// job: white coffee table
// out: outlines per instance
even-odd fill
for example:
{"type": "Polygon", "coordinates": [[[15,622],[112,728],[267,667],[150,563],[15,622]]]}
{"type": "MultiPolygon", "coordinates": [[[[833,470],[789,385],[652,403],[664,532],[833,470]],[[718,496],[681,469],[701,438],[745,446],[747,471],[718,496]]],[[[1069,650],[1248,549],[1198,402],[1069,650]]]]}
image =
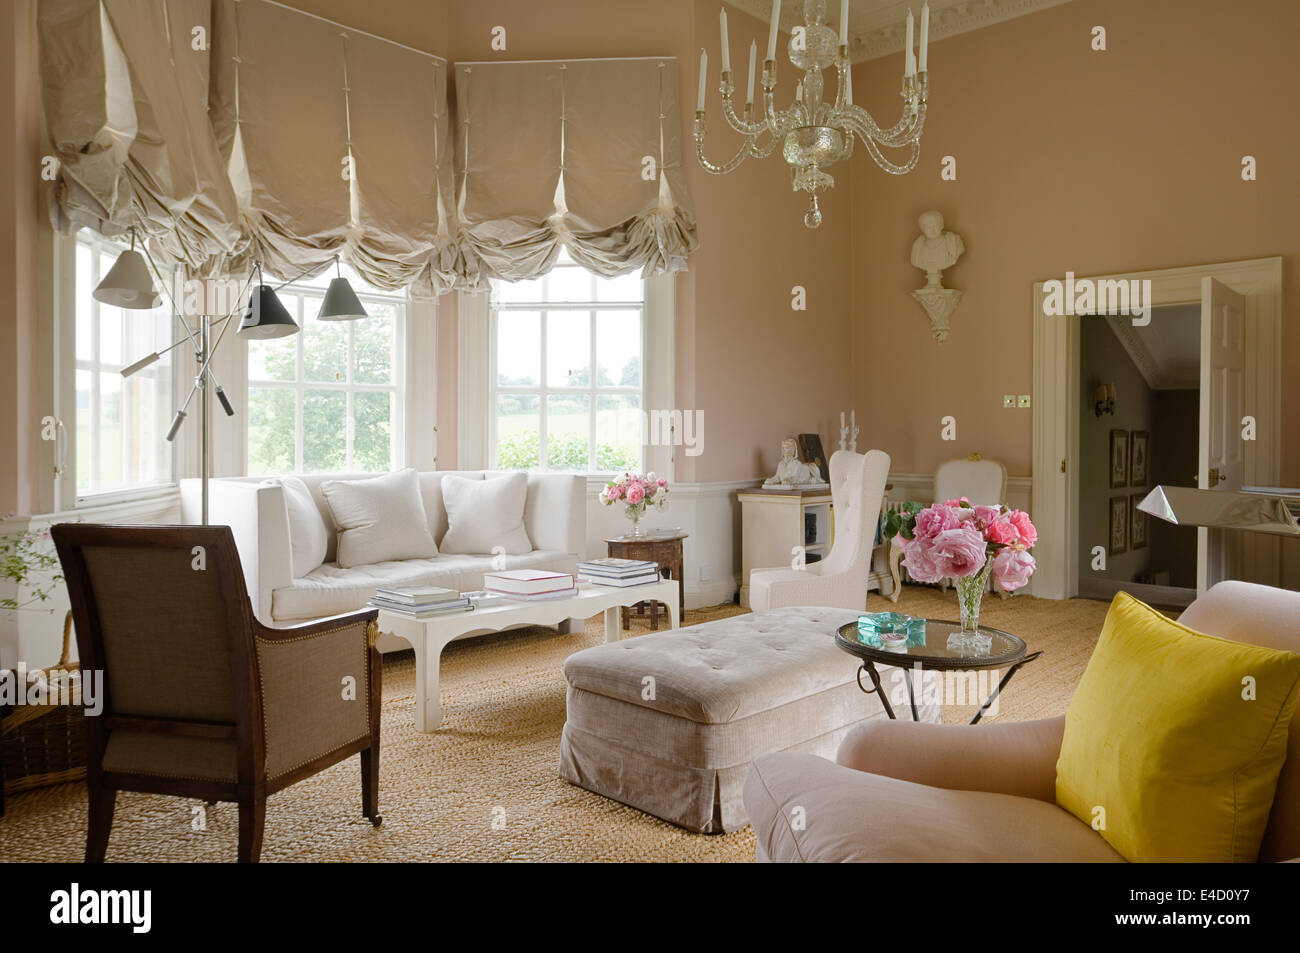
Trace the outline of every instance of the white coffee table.
{"type": "Polygon", "coordinates": [[[605,642],[615,642],[621,639],[621,608],[652,600],[667,604],[672,630],[680,627],[679,581],[666,579],[655,583],[623,588],[582,584],[577,595],[569,598],[534,602],[515,601],[505,598],[472,611],[449,614],[421,620],[381,609],[378,618],[379,630],[405,639],[414,648],[416,665],[416,728],[422,732],[433,732],[440,726],[442,717],[439,690],[441,652],[448,643],[471,632],[496,631],[520,625],[557,625],[570,618],[588,618],[602,611],[605,615],[605,642]]]}

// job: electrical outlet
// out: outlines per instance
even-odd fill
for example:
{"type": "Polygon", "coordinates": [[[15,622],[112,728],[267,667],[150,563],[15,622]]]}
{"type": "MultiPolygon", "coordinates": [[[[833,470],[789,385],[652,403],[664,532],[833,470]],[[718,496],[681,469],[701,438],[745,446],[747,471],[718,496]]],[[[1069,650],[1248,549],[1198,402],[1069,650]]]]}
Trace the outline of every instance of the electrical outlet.
{"type": "Polygon", "coordinates": [[[1003,409],[1013,409],[1016,405],[1016,396],[1011,394],[1003,395],[1003,409]]]}
{"type": "Polygon", "coordinates": [[[1031,407],[1031,395],[1027,394],[1020,394],[1017,399],[1017,407],[1022,409],[1031,407]]]}
{"type": "Polygon", "coordinates": [[[712,567],[708,564],[704,564],[699,567],[699,581],[703,582],[712,580],[712,567]]]}

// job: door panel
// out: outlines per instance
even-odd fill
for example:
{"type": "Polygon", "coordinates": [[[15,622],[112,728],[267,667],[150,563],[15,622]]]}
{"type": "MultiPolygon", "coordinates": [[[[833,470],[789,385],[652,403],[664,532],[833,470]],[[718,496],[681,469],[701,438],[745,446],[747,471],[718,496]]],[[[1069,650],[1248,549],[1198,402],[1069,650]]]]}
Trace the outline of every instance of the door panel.
{"type": "MultiPolygon", "coordinates": [[[[1245,297],[1211,276],[1202,279],[1200,424],[1198,484],[1202,489],[1224,490],[1241,489],[1244,471],[1244,449],[1240,431],[1244,414],[1245,322],[1245,297]]],[[[1241,577],[1241,535],[1234,531],[1200,528],[1198,532],[1198,592],[1203,592],[1218,580],[1241,577]]]]}

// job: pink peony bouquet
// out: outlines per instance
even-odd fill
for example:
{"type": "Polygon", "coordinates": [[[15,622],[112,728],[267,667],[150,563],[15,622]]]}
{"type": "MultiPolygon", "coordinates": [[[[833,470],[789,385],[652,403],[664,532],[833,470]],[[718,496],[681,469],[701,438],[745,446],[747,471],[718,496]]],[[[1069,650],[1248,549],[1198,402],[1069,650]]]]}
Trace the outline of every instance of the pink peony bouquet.
{"type": "Polygon", "coordinates": [[[1027,513],[1002,506],[973,505],[965,498],[936,503],[924,509],[912,504],[900,514],[893,514],[888,529],[897,536],[904,553],[904,564],[913,578],[920,582],[933,583],[949,577],[960,580],[991,573],[999,588],[1009,591],[1024,587],[1037,566],[1029,551],[1037,542],[1037,531],[1027,513]]]}
{"type": "Polygon", "coordinates": [[[622,504],[625,508],[625,515],[636,524],[649,507],[661,510],[667,505],[669,488],[666,479],[656,477],[654,471],[643,475],[631,473],[624,473],[610,482],[600,491],[599,498],[601,503],[607,506],[622,504]]]}

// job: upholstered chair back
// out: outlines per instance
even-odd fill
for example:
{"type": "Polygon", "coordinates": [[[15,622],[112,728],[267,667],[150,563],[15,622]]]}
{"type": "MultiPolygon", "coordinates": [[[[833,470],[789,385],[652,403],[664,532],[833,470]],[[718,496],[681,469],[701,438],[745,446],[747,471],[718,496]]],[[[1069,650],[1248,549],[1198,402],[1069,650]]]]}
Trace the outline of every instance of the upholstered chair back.
{"type": "Polygon", "coordinates": [[[978,459],[961,459],[944,462],[936,471],[934,485],[934,500],[938,502],[964,497],[974,504],[989,505],[1005,503],[1006,473],[1005,465],[997,461],[978,459]]]}
{"type": "Polygon", "coordinates": [[[237,681],[247,685],[250,671],[251,611],[233,538],[228,527],[122,526],[59,524],[51,530],[68,581],[82,666],[102,670],[107,684],[105,715],[139,719],[185,720],[234,724],[241,706],[235,694],[237,681]]]}
{"type": "Polygon", "coordinates": [[[841,573],[856,567],[861,567],[864,583],[870,567],[870,560],[890,465],[890,456],[881,450],[872,450],[864,455],[842,450],[831,455],[829,467],[834,515],[834,544],[818,572],[824,575],[841,573]]]}
{"type": "MultiPolygon", "coordinates": [[[[1198,631],[1233,641],[1300,653],[1300,593],[1239,581],[1224,581],[1215,585],[1193,602],[1179,618],[1180,623],[1198,631]]],[[[1300,710],[1299,706],[1290,726],[1287,754],[1279,779],[1269,823],[1261,847],[1259,861],[1271,862],[1300,857],[1300,710]]]]}

